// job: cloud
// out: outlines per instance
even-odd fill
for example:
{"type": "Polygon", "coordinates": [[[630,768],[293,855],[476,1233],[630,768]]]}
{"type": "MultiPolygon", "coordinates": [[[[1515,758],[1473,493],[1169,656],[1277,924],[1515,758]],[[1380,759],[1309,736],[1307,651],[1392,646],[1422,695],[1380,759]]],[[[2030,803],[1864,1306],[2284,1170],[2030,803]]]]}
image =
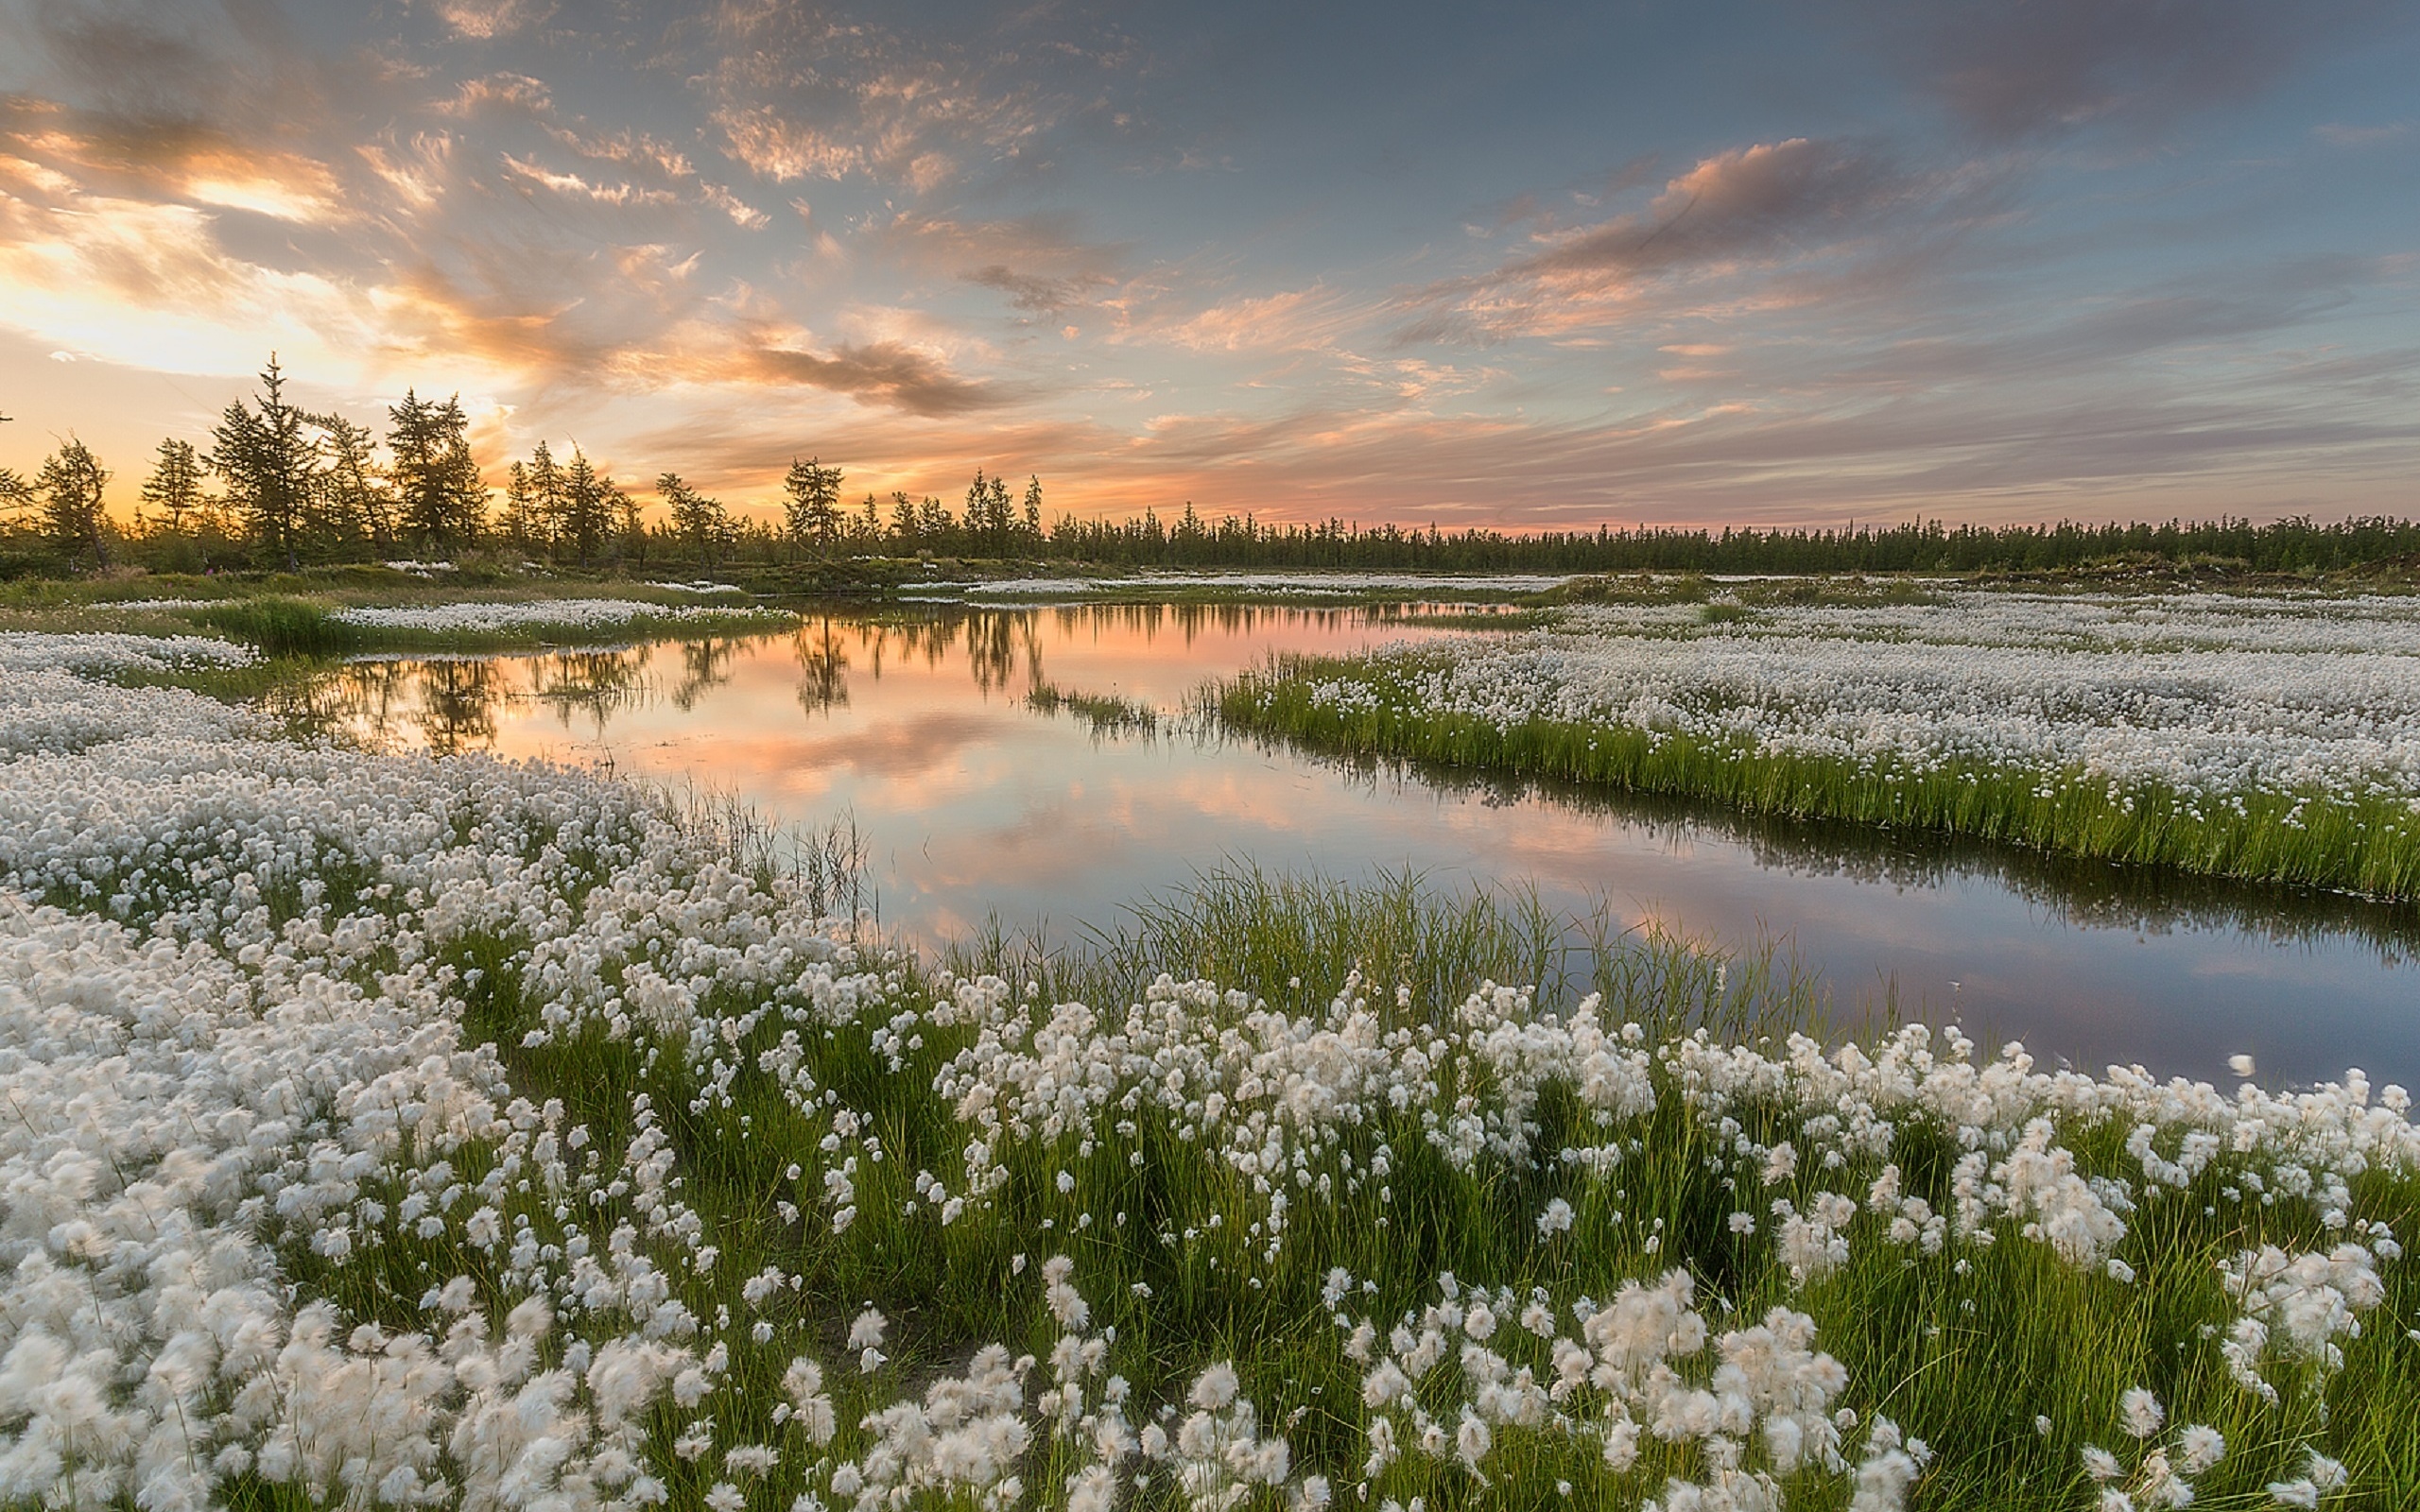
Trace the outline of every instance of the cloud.
{"type": "Polygon", "coordinates": [[[756,381],[799,385],[841,393],[869,404],[883,405],[927,417],[958,415],[1008,404],[1014,396],[996,384],[958,378],[932,355],[897,342],[878,341],[863,344],[839,343],[828,356],[786,347],[761,345],[745,349],[741,369],[756,381]]]}
{"type": "Polygon", "coordinates": [[[552,0],[437,0],[433,9],[444,24],[459,37],[475,40],[488,40],[509,36],[545,22],[558,9],[552,0]]]}
{"type": "Polygon", "coordinates": [[[1764,254],[1780,249],[1871,233],[1880,216],[1915,199],[1929,184],[1926,179],[1906,173],[1875,149],[1841,143],[1796,138],[1721,152],[1669,181],[1642,215],[1624,216],[1562,239],[1548,250],[1513,264],[1505,272],[1512,276],[1601,272],[1626,274],[1720,259],[1764,254]]]}
{"type": "Polygon", "coordinates": [[[1058,4],[966,11],[947,23],[915,16],[914,8],[872,8],[853,17],[827,8],[772,0],[726,0],[685,37],[682,56],[695,74],[724,155],[760,178],[778,183],[863,179],[915,199],[1050,171],[1060,146],[1080,138],[1124,138],[1137,129],[1133,82],[1147,70],[1139,44],[1093,6],[1058,4]]]}
{"type": "Polygon", "coordinates": [[[770,106],[735,106],[717,112],[714,120],[724,135],[724,152],[758,176],[783,183],[812,177],[838,180],[868,165],[864,144],[786,117],[770,106]]]}
{"type": "Polygon", "coordinates": [[[1829,380],[1850,385],[1876,383],[1912,390],[1958,381],[2004,385],[2106,381],[2137,358],[2185,350],[2229,351],[2242,360],[2256,338],[2314,325],[2391,279],[2391,271],[2374,260],[2323,255],[2221,275],[2180,276],[2152,286],[2095,298],[2085,308],[2059,319],[2022,322],[1986,340],[1967,332],[1940,335],[1913,335],[1885,342],[1863,358],[1840,364],[1825,373],[1829,380]]]}
{"type": "Polygon", "coordinates": [[[700,192],[704,202],[723,212],[735,225],[748,230],[762,230],[770,225],[772,216],[743,200],[725,186],[709,183],[701,186],[700,192]]]}
{"type": "Polygon", "coordinates": [[[1134,324],[1122,334],[1127,340],[1142,335],[1199,352],[1296,351],[1326,349],[1346,335],[1364,311],[1333,288],[1314,287],[1226,301],[1174,321],[1134,324]]]}
{"type": "Polygon", "coordinates": [[[959,160],[1011,158],[1064,112],[1066,102],[1051,99],[1022,76],[999,78],[938,36],[913,37],[868,23],[846,23],[803,6],[726,5],[713,17],[712,33],[718,55],[705,84],[713,102],[709,119],[722,136],[724,153],[760,177],[781,184],[810,177],[838,180],[861,174],[922,195],[950,177],[959,160]]]}
{"type": "Polygon", "coordinates": [[[2312,128],[2313,134],[2329,146],[2346,148],[2362,148],[2383,146],[2406,140],[2413,134],[2415,123],[2409,120],[2365,126],[2332,122],[2312,128]]]}
{"type": "Polygon", "coordinates": [[[1132,253],[1129,244],[1094,242],[1084,237],[1079,218],[1066,213],[1043,213],[1004,219],[970,219],[915,209],[893,213],[872,229],[870,239],[878,251],[914,270],[956,274],[972,266],[999,264],[1047,276],[1075,277],[1112,272],[1132,253]]]}
{"type": "Polygon", "coordinates": [[[1004,265],[996,264],[960,274],[962,281],[1007,294],[1012,307],[1039,314],[1055,314],[1079,301],[1088,287],[1110,282],[1106,279],[1055,278],[1019,272],[1004,265]]]}
{"type": "Polygon", "coordinates": [[[1003,220],[971,220],[910,211],[890,215],[868,236],[870,254],[907,273],[938,275],[1006,295],[1011,308],[1041,318],[1093,301],[1103,292],[1119,286],[1131,249],[1122,244],[1101,244],[1085,239],[1075,217],[1065,215],[1039,215],[1003,220]]]}
{"type": "Polygon", "coordinates": [[[1794,137],[1719,152],[1668,180],[1646,207],[1586,225],[1540,229],[1527,250],[1483,274],[1442,281],[1400,298],[1396,346],[1434,342],[1484,344],[1525,336],[1569,337],[1635,318],[1655,301],[1703,298],[1710,284],[1736,287],[1731,302],[1742,308],[1837,298],[1853,288],[1860,263],[1890,262],[1895,284],[1942,249],[1944,234],[1995,208],[1996,175],[1974,167],[1917,172],[1876,146],[1794,137]]]}
{"type": "Polygon", "coordinates": [[[2024,0],[2020,3],[1948,7],[1924,0],[1889,0],[1863,8],[1885,46],[1967,130],[1985,140],[2013,141],[2104,124],[2141,133],[2159,132],[2188,114],[2256,96],[2292,70],[2308,53],[2329,46],[2357,21],[2380,10],[2371,0],[2310,0],[2285,6],[2267,0],[2024,0]]]}
{"type": "Polygon", "coordinates": [[[499,155],[502,162],[512,174],[528,182],[564,196],[610,205],[665,205],[676,203],[678,198],[665,191],[646,189],[626,182],[610,184],[591,182],[577,174],[551,170],[506,152],[499,155]]]}

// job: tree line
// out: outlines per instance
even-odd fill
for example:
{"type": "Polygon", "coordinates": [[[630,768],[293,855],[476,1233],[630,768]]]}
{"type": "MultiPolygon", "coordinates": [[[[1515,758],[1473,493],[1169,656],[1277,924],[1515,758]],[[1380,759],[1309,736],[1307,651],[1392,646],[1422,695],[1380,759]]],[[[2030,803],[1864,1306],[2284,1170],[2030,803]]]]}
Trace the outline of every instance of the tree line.
{"type": "Polygon", "coordinates": [[[816,457],[791,462],[774,519],[744,517],[670,471],[638,491],[592,464],[576,442],[565,456],[542,440],[492,489],[475,454],[458,395],[439,402],[409,391],[388,410],[385,437],[343,416],[307,411],[285,398],[285,376],[272,354],[253,396],[228,405],[204,449],[173,437],[159,443],[130,524],[112,520],[102,503],[112,473],[83,442],[70,435],[30,478],[0,467],[0,529],[41,551],[0,559],[9,571],[112,562],[113,552],[157,567],[286,566],[495,551],[581,568],[685,562],[708,571],[737,563],[904,555],[1063,561],[1115,567],[1202,567],[1455,572],[1955,572],[2056,570],[2123,559],[2237,562],[2263,572],[2334,570],[2420,559],[2420,524],[2402,519],[2246,521],[1983,525],[1929,521],[1829,529],[1641,528],[1511,533],[1478,526],[1453,532],[1342,521],[1263,524],[1251,514],[1208,519],[1190,504],[1165,521],[1152,508],[1122,520],[1046,517],[1038,474],[1017,494],[1006,478],[977,470],[959,507],[901,491],[845,502],[843,469],[816,457]]]}

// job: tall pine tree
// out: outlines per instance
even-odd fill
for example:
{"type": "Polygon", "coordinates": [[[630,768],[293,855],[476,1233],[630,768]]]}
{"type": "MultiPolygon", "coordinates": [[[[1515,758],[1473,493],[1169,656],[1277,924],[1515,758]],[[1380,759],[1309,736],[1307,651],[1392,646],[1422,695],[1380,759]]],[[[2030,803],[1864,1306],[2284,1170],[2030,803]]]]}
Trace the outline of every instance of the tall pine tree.
{"type": "Polygon", "coordinates": [[[97,568],[109,567],[106,544],[107,521],[103,504],[105,487],[110,475],[86,445],[71,434],[65,442],[43,463],[33,485],[41,494],[46,532],[54,541],[73,554],[91,549],[97,568]]]}
{"type": "Polygon", "coordinates": [[[287,568],[299,566],[299,548],[316,482],[318,448],[308,431],[310,417],[285,400],[283,373],[273,352],[261,377],[256,409],[240,400],[228,407],[214,432],[209,465],[225,481],[229,502],[252,539],[285,559],[287,568]]]}
{"type": "Polygon", "coordinates": [[[484,525],[489,494],[469,444],[466,417],[456,394],[441,404],[419,400],[414,390],[407,389],[404,402],[389,408],[391,426],[389,439],[404,532],[420,547],[446,552],[475,543],[484,525]]]}

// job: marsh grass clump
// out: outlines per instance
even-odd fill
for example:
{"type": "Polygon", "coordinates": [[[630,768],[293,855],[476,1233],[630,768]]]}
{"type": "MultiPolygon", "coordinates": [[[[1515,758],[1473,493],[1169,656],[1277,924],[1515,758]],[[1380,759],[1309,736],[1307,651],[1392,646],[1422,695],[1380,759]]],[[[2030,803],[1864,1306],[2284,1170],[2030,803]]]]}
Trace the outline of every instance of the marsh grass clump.
{"type": "Polygon", "coordinates": [[[1027,692],[1026,707],[1046,715],[1063,710],[1084,721],[1095,735],[1157,732],[1161,718],[1156,709],[1115,694],[1092,694],[1062,689],[1047,681],[1038,681],[1027,692]]]}
{"type": "Polygon", "coordinates": [[[249,644],[272,657],[336,657],[362,648],[369,641],[362,629],[322,605],[308,600],[279,596],[258,596],[213,604],[192,610],[192,619],[249,644]]]}
{"type": "Polygon", "coordinates": [[[1611,963],[1582,963],[1518,894],[1443,895],[1406,876],[1365,886],[1224,868],[1077,952],[1046,960],[977,942],[940,964],[886,946],[738,810],[546,765],[353,752],[284,741],[253,715],[186,693],[94,681],[111,648],[13,638],[0,741],[0,1428],[10,1495],[26,1505],[876,1508],[1756,1507],[2402,1506],[2420,1497],[2420,1280],[2403,1247],[2420,1215],[2420,1137],[2405,1093],[2361,1076],[2300,1090],[2064,1072],[1920,1024],[1858,1037],[1817,1025],[1788,973],[1669,939],[1610,940],[1611,963]]]}

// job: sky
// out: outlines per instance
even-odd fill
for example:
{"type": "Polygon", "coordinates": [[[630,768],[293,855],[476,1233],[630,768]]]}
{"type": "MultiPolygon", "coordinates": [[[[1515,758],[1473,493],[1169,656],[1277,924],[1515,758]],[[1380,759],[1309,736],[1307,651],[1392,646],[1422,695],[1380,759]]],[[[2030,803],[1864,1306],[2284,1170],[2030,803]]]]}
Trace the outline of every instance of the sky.
{"type": "Polygon", "coordinates": [[[2420,513],[2420,7],[2382,0],[1790,0],[1787,3],[1031,5],[371,0],[346,4],[0,0],[0,463],[27,471],[70,433],[95,447],[129,499],[164,436],[199,442],[274,350],[300,401],[377,424],[403,391],[460,395],[491,473],[542,438],[640,483],[671,469],[735,506],[769,505],[793,455],[840,463],[848,493],[961,495],[974,470],[1043,478],[1050,513],[1204,512],[1527,528],[2420,513]]]}

